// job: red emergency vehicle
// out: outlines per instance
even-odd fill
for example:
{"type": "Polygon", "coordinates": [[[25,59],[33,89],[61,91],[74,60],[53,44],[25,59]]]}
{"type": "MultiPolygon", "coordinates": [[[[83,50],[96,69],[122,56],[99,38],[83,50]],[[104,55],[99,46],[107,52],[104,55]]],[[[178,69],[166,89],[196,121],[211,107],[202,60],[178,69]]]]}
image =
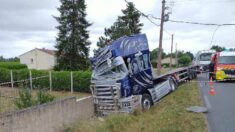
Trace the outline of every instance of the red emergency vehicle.
{"type": "Polygon", "coordinates": [[[211,61],[210,68],[210,72],[213,72],[209,75],[214,79],[219,81],[230,80],[235,80],[235,51],[224,51],[222,52],[218,52],[213,55],[211,61]]]}

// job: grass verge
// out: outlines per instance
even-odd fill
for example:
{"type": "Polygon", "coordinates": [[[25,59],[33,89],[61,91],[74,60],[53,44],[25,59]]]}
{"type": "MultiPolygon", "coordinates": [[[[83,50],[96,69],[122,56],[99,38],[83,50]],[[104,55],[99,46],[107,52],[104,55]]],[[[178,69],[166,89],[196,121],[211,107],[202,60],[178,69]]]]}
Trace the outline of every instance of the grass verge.
{"type": "Polygon", "coordinates": [[[104,121],[99,121],[98,119],[94,119],[87,121],[82,122],[78,122],[67,128],[65,132],[111,132],[109,131],[116,132],[124,131],[127,132],[140,132],[144,131],[151,132],[172,132],[170,131],[179,132],[183,131],[188,132],[188,131],[205,132],[207,131],[206,120],[205,116],[201,113],[191,113],[186,111],[185,108],[192,106],[197,105],[201,106],[202,104],[197,83],[188,82],[180,86],[175,92],[170,94],[162,99],[158,104],[148,111],[142,113],[136,114],[117,114],[111,115],[105,118],[104,121]]]}

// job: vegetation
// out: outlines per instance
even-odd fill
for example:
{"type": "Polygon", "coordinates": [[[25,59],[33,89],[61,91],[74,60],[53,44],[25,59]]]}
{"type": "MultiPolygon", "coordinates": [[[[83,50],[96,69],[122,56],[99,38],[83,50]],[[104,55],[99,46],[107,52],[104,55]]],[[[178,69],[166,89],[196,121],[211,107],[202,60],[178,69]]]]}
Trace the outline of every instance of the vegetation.
{"type": "Polygon", "coordinates": [[[53,101],[55,98],[55,96],[53,96],[45,91],[40,89],[40,90],[37,91],[37,95],[35,99],[34,99],[30,90],[28,89],[22,89],[20,90],[19,91],[19,99],[15,99],[14,103],[18,109],[20,109],[30,107],[34,105],[37,105],[53,101]]]}
{"type": "Polygon", "coordinates": [[[132,2],[128,2],[126,9],[122,10],[123,16],[118,16],[117,20],[115,21],[111,27],[103,29],[105,30],[104,32],[105,36],[103,36],[99,37],[99,41],[97,42],[97,46],[100,48],[104,47],[104,46],[110,42],[110,41],[115,40],[123,36],[128,35],[126,36],[133,34],[138,34],[141,32],[141,28],[143,25],[140,21],[139,19],[141,15],[135,8],[135,6],[132,2]]]}
{"type": "Polygon", "coordinates": [[[202,105],[202,100],[201,102],[199,93],[197,83],[188,82],[188,83],[181,85],[176,91],[165,97],[155,106],[150,110],[143,113],[139,112],[135,112],[134,114],[116,114],[106,117],[103,122],[96,119],[92,119],[88,121],[78,122],[67,128],[65,131],[72,132],[84,132],[82,131],[91,132],[121,132],[119,131],[130,132],[136,131],[138,132],[142,131],[153,132],[166,132],[177,131],[181,132],[183,131],[187,132],[192,131],[197,131],[199,132],[208,131],[207,129],[205,117],[202,113],[195,113],[187,112],[185,108],[196,105],[202,105]]]}
{"type": "Polygon", "coordinates": [[[181,66],[188,66],[190,64],[191,60],[191,58],[189,56],[185,55],[183,56],[181,56],[178,60],[178,64],[181,66]]]}
{"type": "Polygon", "coordinates": [[[216,52],[220,52],[225,50],[225,47],[222,47],[217,45],[213,45],[211,48],[211,50],[215,50],[216,52]]]}
{"type": "Polygon", "coordinates": [[[58,9],[59,13],[60,11],[60,16],[55,18],[59,24],[60,25],[56,27],[59,31],[59,32],[56,39],[56,45],[57,51],[56,53],[58,65],[55,66],[55,70],[87,70],[89,66],[88,67],[89,61],[88,63],[89,48],[90,42],[88,41],[89,35],[87,28],[91,25],[86,19],[86,9],[85,0],[78,0],[74,1],[70,0],[60,0],[61,4],[61,5],[58,9]]]}
{"type": "Polygon", "coordinates": [[[20,61],[18,57],[6,58],[5,58],[2,56],[0,56],[0,62],[19,62],[20,61]]]}
{"type": "MultiPolygon", "coordinates": [[[[52,86],[53,90],[62,91],[70,91],[70,81],[71,83],[70,76],[71,72],[69,71],[51,71],[52,75],[52,86]]],[[[90,83],[91,72],[89,71],[74,71],[73,74],[73,79],[74,91],[84,92],[88,92],[90,91],[89,87],[90,83]]],[[[36,79],[33,80],[33,88],[36,89],[49,88],[49,73],[48,71],[38,70],[31,70],[32,74],[32,78],[38,77],[45,76],[44,78],[36,79]]],[[[13,71],[13,75],[14,81],[24,80],[29,79],[29,70],[27,69],[22,69],[20,70],[11,70],[13,71]]],[[[0,83],[9,82],[10,82],[10,70],[6,69],[0,69],[0,83]]],[[[19,86],[21,84],[26,87],[29,87],[29,81],[25,81],[23,82],[14,84],[15,87],[19,86]]]]}
{"type": "MultiPolygon", "coordinates": [[[[194,56],[191,52],[187,51],[187,52],[182,51],[178,51],[177,54],[178,62],[180,66],[185,66],[190,64],[194,57],[194,56]],[[188,57],[185,57],[186,56],[188,57]]],[[[158,50],[159,50],[158,48],[154,49],[153,49],[150,54],[150,60],[152,64],[152,65],[155,69],[157,66],[157,65],[158,50]]],[[[163,51],[165,50],[162,50],[162,59],[166,58],[171,57],[171,53],[168,53],[168,54],[163,51]]],[[[167,68],[167,66],[168,68],[170,64],[168,63],[164,63],[166,64],[162,64],[162,66],[167,68]]],[[[175,52],[173,53],[172,54],[172,58],[176,58],[176,52],[175,52]]],[[[176,65],[172,65],[172,67],[176,67],[176,65]]]]}
{"type": "Polygon", "coordinates": [[[11,69],[16,69],[14,70],[21,69],[27,69],[27,66],[25,64],[21,64],[18,62],[0,62],[0,68],[11,69]]]}
{"type": "MultiPolygon", "coordinates": [[[[159,48],[157,48],[153,49],[150,53],[150,58],[151,62],[156,61],[158,57],[158,52],[159,48]]],[[[165,58],[166,56],[166,54],[162,48],[162,58],[165,58]]]]}
{"type": "Polygon", "coordinates": [[[35,102],[37,103],[35,104],[42,104],[53,101],[55,98],[55,96],[51,95],[51,94],[44,90],[40,90],[42,89],[38,90],[35,102]]]}
{"type": "Polygon", "coordinates": [[[14,103],[18,109],[20,109],[30,107],[34,105],[34,99],[33,101],[32,96],[29,90],[27,89],[22,89],[24,90],[20,90],[19,93],[19,99],[16,99],[14,102],[14,103]]]}
{"type": "MultiPolygon", "coordinates": [[[[14,89],[7,87],[1,87],[0,90],[0,113],[5,112],[7,112],[12,111],[17,109],[16,104],[15,106],[15,101],[20,98],[19,91],[24,89],[14,88],[14,89]]],[[[85,97],[91,95],[88,93],[84,93],[76,92],[72,93],[69,91],[51,91],[50,94],[51,95],[55,97],[55,99],[59,99],[69,97],[74,96],[78,98],[80,98],[85,97]]],[[[30,95],[32,99],[32,100],[36,100],[38,92],[38,90],[32,90],[30,95]]]]}

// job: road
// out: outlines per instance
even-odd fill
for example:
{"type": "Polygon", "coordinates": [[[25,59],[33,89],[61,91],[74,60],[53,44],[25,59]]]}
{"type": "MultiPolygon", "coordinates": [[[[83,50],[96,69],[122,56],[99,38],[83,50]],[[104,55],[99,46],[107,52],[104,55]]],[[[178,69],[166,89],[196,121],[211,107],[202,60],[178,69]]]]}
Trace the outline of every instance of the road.
{"type": "Polygon", "coordinates": [[[198,75],[198,80],[202,82],[200,82],[199,83],[202,99],[203,98],[205,104],[209,110],[210,111],[206,114],[208,122],[209,130],[212,132],[234,132],[235,130],[235,82],[218,82],[214,83],[214,87],[216,94],[213,96],[209,95],[209,89],[210,87],[208,82],[203,82],[204,81],[208,81],[208,75],[206,74],[200,74],[202,75],[198,75]]]}

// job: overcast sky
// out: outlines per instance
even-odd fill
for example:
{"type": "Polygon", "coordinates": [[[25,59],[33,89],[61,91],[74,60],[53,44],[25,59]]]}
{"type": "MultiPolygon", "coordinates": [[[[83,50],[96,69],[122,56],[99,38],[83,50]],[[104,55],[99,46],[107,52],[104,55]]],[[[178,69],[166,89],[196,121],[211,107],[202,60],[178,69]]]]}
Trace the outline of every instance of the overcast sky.
{"type": "MultiPolygon", "coordinates": [[[[60,5],[59,0],[0,0],[0,56],[9,57],[19,56],[21,54],[34,48],[43,48],[54,49],[55,39],[57,32],[56,28],[57,23],[52,16],[58,16],[59,14],[56,8],[60,5]]],[[[167,6],[171,7],[172,13],[169,19],[208,23],[216,23],[220,24],[225,23],[235,23],[235,0],[167,0],[167,6]],[[172,1],[174,1],[174,6],[171,5],[172,1]]],[[[126,3],[122,0],[86,0],[87,8],[87,20],[94,24],[89,28],[90,34],[90,40],[92,43],[90,53],[91,57],[93,54],[93,49],[96,48],[96,43],[99,36],[103,35],[104,28],[111,26],[116,19],[118,15],[122,15],[121,10],[126,8],[126,3]]],[[[198,50],[209,49],[213,32],[217,28],[214,26],[203,26],[165,22],[164,29],[171,33],[175,34],[174,44],[177,43],[179,50],[189,51],[196,53],[198,50]]],[[[235,47],[235,26],[227,26],[225,27],[220,27],[215,34],[213,43],[218,44],[221,46],[230,47],[235,47]]],[[[150,14],[157,17],[160,17],[161,11],[161,0],[129,0],[135,4],[137,8],[146,14],[150,14]]],[[[143,17],[141,17],[141,21],[144,25],[142,32],[147,34],[147,37],[149,41],[150,49],[158,47],[159,39],[159,27],[154,25],[143,17]]],[[[166,52],[170,52],[170,36],[166,33],[164,33],[163,48],[166,52]]],[[[157,20],[152,20],[156,23],[161,23],[157,20]]]]}

